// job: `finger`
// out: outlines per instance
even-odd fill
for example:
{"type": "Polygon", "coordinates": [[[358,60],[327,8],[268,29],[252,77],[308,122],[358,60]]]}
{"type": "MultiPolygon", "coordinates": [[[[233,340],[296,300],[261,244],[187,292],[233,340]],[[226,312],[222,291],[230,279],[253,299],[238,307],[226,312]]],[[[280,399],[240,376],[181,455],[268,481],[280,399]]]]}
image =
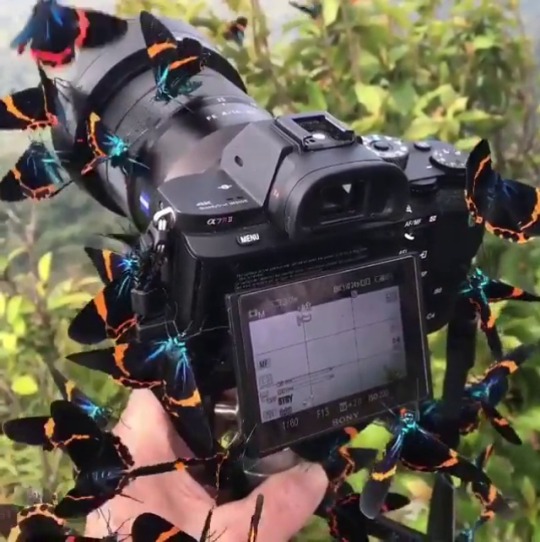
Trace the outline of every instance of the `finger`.
{"type": "MultiPolygon", "coordinates": [[[[86,526],[86,535],[96,537],[108,535],[107,520],[112,531],[122,526],[120,535],[131,533],[131,525],[136,516],[144,512],[150,512],[160,515],[171,522],[175,521],[188,522],[191,529],[201,531],[206,512],[213,503],[212,499],[200,485],[185,471],[168,473],[135,479],[122,492],[130,498],[118,496],[106,503],[99,512],[95,512],[89,515],[86,526]]],[[[122,440],[132,454],[136,467],[173,460],[178,456],[193,457],[192,453],[178,436],[159,402],[150,390],[133,390],[121,420],[113,430],[122,440]]]]}
{"type": "Polygon", "coordinates": [[[238,542],[247,540],[251,517],[254,513],[257,496],[262,493],[264,500],[263,508],[258,533],[257,542],[287,542],[297,534],[308,522],[324,497],[328,484],[328,478],[322,467],[317,464],[303,463],[286,471],[271,476],[249,496],[243,500],[221,506],[215,510],[212,521],[212,531],[217,534],[224,533],[219,542],[238,542]]]}

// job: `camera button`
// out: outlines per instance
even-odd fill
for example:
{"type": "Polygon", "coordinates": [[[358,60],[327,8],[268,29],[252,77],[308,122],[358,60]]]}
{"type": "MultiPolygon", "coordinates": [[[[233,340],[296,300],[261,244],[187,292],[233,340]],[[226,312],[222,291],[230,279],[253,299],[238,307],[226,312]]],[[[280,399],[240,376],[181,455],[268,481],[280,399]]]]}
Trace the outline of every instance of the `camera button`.
{"type": "Polygon", "coordinates": [[[241,234],[236,236],[236,241],[238,245],[243,246],[249,246],[257,243],[261,240],[259,232],[252,232],[250,233],[241,234]]]}
{"type": "Polygon", "coordinates": [[[426,141],[418,141],[414,142],[414,147],[418,150],[423,151],[427,151],[431,150],[432,147],[430,143],[426,141]]]}
{"type": "Polygon", "coordinates": [[[428,194],[435,191],[439,188],[437,178],[433,177],[434,178],[429,178],[415,181],[410,183],[410,188],[411,192],[418,194],[428,194]]]}

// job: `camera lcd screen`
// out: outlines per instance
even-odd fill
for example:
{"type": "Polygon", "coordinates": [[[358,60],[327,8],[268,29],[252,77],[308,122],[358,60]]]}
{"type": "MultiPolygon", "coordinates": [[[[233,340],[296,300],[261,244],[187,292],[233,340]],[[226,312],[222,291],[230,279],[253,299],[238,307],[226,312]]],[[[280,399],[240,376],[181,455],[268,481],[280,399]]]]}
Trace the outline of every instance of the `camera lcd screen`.
{"type": "Polygon", "coordinates": [[[405,256],[258,291],[235,295],[229,298],[237,356],[237,377],[243,434],[252,434],[258,454],[265,453],[345,425],[354,425],[386,408],[423,398],[428,391],[427,354],[419,288],[419,276],[415,257],[405,256]]]}

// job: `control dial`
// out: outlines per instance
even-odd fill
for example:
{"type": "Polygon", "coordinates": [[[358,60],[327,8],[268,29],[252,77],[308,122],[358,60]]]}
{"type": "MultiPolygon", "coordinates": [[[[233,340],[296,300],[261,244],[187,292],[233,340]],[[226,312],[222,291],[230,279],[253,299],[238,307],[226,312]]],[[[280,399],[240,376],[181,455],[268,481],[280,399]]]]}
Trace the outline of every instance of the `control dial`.
{"type": "Polygon", "coordinates": [[[409,149],[407,144],[400,139],[383,135],[371,134],[362,137],[363,144],[383,159],[384,161],[395,164],[402,169],[406,168],[409,156],[409,149]]]}
{"type": "Polygon", "coordinates": [[[443,142],[438,141],[433,143],[434,149],[432,154],[430,157],[430,161],[435,165],[445,170],[454,172],[455,173],[461,173],[465,171],[467,157],[467,153],[457,150],[453,145],[443,142]]]}

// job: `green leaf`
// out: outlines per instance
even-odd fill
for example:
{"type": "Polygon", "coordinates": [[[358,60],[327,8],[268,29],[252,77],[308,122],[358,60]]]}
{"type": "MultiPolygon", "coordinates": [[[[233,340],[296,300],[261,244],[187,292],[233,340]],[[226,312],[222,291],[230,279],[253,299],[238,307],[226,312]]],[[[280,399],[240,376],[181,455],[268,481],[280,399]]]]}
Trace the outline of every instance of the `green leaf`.
{"type": "Polygon", "coordinates": [[[325,97],[319,85],[311,81],[306,81],[306,88],[308,96],[308,104],[310,110],[314,110],[327,111],[327,105],[325,97]]]}
{"type": "Polygon", "coordinates": [[[356,83],[354,89],[358,103],[362,104],[369,113],[373,115],[378,115],[382,108],[386,94],[386,91],[378,86],[374,85],[367,85],[360,83],[356,83]]]}
{"type": "Polygon", "coordinates": [[[5,316],[7,323],[11,324],[18,318],[21,311],[21,307],[23,300],[22,296],[18,295],[15,295],[8,300],[6,310],[5,316]]]}
{"type": "Polygon", "coordinates": [[[418,96],[412,82],[407,80],[392,88],[390,93],[390,97],[392,104],[394,110],[402,115],[409,113],[413,108],[418,96]]]}
{"type": "Polygon", "coordinates": [[[5,353],[12,354],[17,352],[18,346],[18,338],[15,334],[7,332],[0,332],[0,340],[2,344],[2,347],[5,353]]]}
{"type": "Polygon", "coordinates": [[[405,132],[404,139],[413,140],[422,140],[436,135],[441,125],[441,121],[430,117],[419,117],[414,120],[405,132]]]}
{"type": "Polygon", "coordinates": [[[466,109],[469,98],[465,96],[461,96],[456,99],[452,104],[448,106],[447,111],[447,116],[454,116],[458,113],[462,112],[466,109]]]}
{"type": "Polygon", "coordinates": [[[42,283],[46,283],[49,281],[50,277],[52,261],[52,252],[48,252],[41,257],[38,263],[38,277],[42,283]]]}
{"type": "Polygon", "coordinates": [[[533,506],[536,500],[536,491],[535,487],[531,481],[529,477],[524,477],[521,486],[521,492],[528,506],[531,507],[533,506]]]}
{"type": "Polygon", "coordinates": [[[477,109],[471,109],[473,110],[464,111],[456,117],[462,122],[472,122],[483,121],[498,118],[490,114],[485,111],[477,109]]]}
{"type": "Polygon", "coordinates": [[[335,22],[337,17],[340,5],[340,0],[324,0],[323,5],[323,9],[322,13],[324,22],[326,26],[328,26],[335,22]]]}
{"type": "Polygon", "coordinates": [[[0,317],[3,317],[5,313],[7,305],[6,296],[5,294],[0,292],[0,317]]]}
{"type": "Polygon", "coordinates": [[[39,389],[38,385],[36,381],[33,376],[29,375],[23,375],[17,377],[13,380],[11,385],[11,389],[15,394],[23,396],[33,395],[37,393],[39,389]]]}
{"type": "Polygon", "coordinates": [[[485,35],[483,36],[478,36],[473,39],[472,43],[473,47],[477,50],[484,50],[492,48],[497,44],[496,37],[493,35],[485,35]]]}
{"type": "Polygon", "coordinates": [[[27,332],[27,327],[25,319],[22,317],[17,317],[12,323],[13,332],[16,336],[21,337],[25,337],[27,332]]]}

